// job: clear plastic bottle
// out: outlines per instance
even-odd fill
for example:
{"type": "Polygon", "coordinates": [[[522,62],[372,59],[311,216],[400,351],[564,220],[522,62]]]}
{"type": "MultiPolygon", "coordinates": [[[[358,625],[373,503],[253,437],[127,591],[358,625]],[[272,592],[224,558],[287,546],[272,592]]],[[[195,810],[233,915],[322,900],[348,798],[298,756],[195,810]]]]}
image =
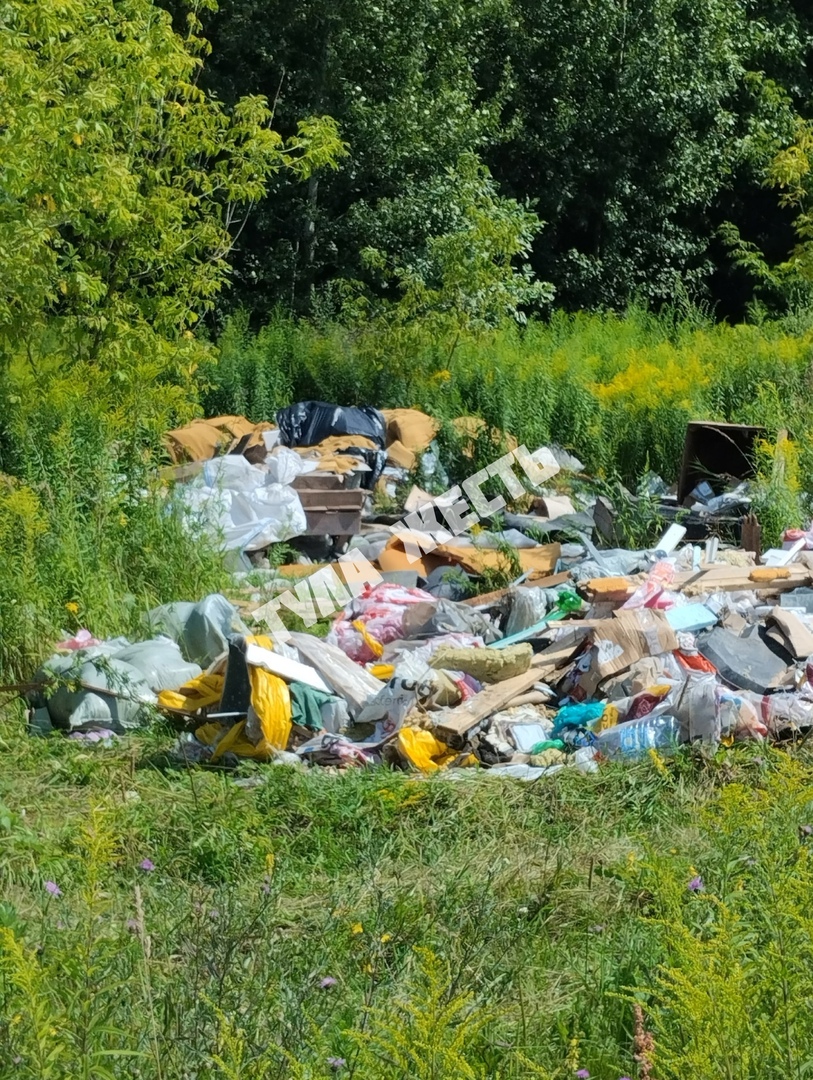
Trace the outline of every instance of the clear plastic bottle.
{"type": "Polygon", "coordinates": [[[681,725],[677,718],[671,715],[645,716],[644,718],[619,724],[600,733],[595,740],[595,749],[602,755],[608,758],[624,758],[641,757],[652,749],[671,751],[680,743],[681,725]]]}

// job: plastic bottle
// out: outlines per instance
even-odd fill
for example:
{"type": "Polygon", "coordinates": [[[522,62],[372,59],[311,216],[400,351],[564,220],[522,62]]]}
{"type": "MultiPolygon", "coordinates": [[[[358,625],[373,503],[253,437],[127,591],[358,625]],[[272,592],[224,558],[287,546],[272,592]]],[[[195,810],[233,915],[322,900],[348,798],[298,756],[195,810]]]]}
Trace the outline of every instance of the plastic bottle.
{"type": "Polygon", "coordinates": [[[677,718],[671,715],[649,716],[619,724],[603,731],[595,738],[595,751],[608,758],[631,757],[643,757],[650,749],[665,750],[673,750],[680,741],[681,725],[677,718]]]}

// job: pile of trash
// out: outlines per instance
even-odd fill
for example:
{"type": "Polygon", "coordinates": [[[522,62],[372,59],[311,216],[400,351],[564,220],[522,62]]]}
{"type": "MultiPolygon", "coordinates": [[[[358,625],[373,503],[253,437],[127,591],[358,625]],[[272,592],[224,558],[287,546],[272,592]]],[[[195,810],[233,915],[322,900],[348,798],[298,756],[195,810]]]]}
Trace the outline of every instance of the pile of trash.
{"type": "Polygon", "coordinates": [[[462,600],[429,588],[385,580],[363,586],[333,618],[326,638],[293,631],[283,640],[248,625],[252,615],[219,595],[158,608],[145,615],[145,641],[96,640],[85,630],[60,643],[27,694],[33,731],[59,730],[92,742],[125,736],[160,711],[181,729],[175,756],[186,763],[232,766],[242,759],[341,768],[383,764],[425,773],[470,769],[533,780],[568,767],[594,772],[604,760],[670,752],[679,744],[796,739],[813,727],[813,531],[789,532],[784,546],[761,557],[710,540],[703,546],[675,543],[674,525],[652,551],[600,550],[590,541],[559,546],[549,572],[527,571],[507,587],[462,600]]]}
{"type": "MultiPolygon", "coordinates": [[[[676,491],[650,476],[649,492],[660,499],[669,526],[651,550],[597,547],[617,537],[608,500],[590,496],[580,461],[557,446],[530,453],[508,434],[488,433],[511,452],[461,485],[434,496],[413,483],[419,472],[444,486],[436,420],[415,409],[350,408],[303,401],[278,412],[275,425],[222,416],[167,433],[167,448],[175,464],[163,476],[187,511],[240,557],[230,595],[162,606],[144,615],[144,640],[97,640],[85,629],[59,643],[26,692],[31,729],[99,743],[121,738],[163,712],[180,730],[176,758],[190,764],[233,766],[242,759],[344,768],[376,764],[463,776],[475,770],[532,779],[569,767],[592,772],[606,759],[670,751],[680,744],[795,739],[813,728],[813,530],[789,530],[781,549],[761,552],[759,524],[750,512],[748,450],[761,429],[696,422],[688,426],[683,468],[676,491]],[[273,568],[264,554],[281,539],[299,544],[296,562],[273,568]],[[402,492],[402,516],[376,513],[371,494],[402,492]],[[322,634],[286,630],[280,605],[312,626],[322,619],[322,634]],[[524,513],[509,512],[505,498],[487,498],[481,485],[497,479],[524,513]],[[483,580],[508,566],[512,583],[484,592],[483,580]],[[738,535],[724,544],[718,528],[723,515],[738,535]],[[305,548],[321,539],[321,559],[305,548]],[[528,478],[520,484],[511,463],[528,478]]],[[[463,443],[485,431],[484,421],[464,416],[454,422],[463,443]]]]}

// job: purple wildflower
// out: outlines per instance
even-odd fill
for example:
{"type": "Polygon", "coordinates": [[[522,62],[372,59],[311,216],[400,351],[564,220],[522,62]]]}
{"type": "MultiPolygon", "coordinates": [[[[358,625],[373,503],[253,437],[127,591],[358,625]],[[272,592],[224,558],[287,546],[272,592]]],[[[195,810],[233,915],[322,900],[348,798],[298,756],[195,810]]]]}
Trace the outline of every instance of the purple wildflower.
{"type": "Polygon", "coordinates": [[[329,976],[322,979],[320,983],[321,989],[328,989],[333,987],[337,985],[337,979],[333,977],[329,976]]]}
{"type": "Polygon", "coordinates": [[[337,1071],[343,1068],[346,1064],[346,1059],[338,1057],[329,1057],[326,1062],[332,1070],[337,1071]]]}
{"type": "Polygon", "coordinates": [[[139,929],[139,925],[136,919],[131,918],[126,921],[126,927],[129,932],[133,933],[137,933],[139,929]]]}
{"type": "Polygon", "coordinates": [[[696,876],[689,881],[688,885],[688,889],[692,892],[696,893],[704,890],[704,884],[701,876],[696,876]]]}
{"type": "Polygon", "coordinates": [[[590,1074],[587,1069],[580,1069],[574,1075],[580,1080],[589,1080],[590,1074]]]}
{"type": "Polygon", "coordinates": [[[44,887],[47,893],[51,896],[58,897],[62,895],[62,891],[56,883],[49,880],[44,883],[44,887]]]}
{"type": "Polygon", "coordinates": [[[144,858],[139,865],[140,869],[146,872],[150,872],[154,870],[155,866],[153,862],[148,858],[144,858]]]}
{"type": "Polygon", "coordinates": [[[801,835],[805,836],[809,836],[813,835],[813,825],[806,824],[801,826],[799,830],[801,835]]]}

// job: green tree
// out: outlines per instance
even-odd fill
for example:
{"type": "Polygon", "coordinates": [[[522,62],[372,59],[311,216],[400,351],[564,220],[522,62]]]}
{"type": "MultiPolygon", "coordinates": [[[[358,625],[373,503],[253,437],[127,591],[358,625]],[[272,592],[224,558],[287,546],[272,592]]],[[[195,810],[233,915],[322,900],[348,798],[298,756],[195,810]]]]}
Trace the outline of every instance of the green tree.
{"type": "MultiPolygon", "coordinates": [[[[282,174],[272,182],[270,194],[243,233],[235,265],[238,280],[233,299],[263,313],[277,300],[308,312],[321,286],[336,279],[361,278],[373,283],[360,253],[371,246],[400,262],[414,260],[430,236],[445,227],[438,217],[447,207],[430,201],[461,157],[497,140],[501,96],[507,88],[507,71],[486,96],[480,90],[476,70],[492,24],[509,1],[417,0],[409,5],[390,0],[367,3],[362,0],[223,0],[219,12],[206,23],[215,51],[204,72],[205,82],[225,100],[234,102],[241,93],[259,91],[275,102],[275,121],[283,133],[291,131],[297,117],[313,111],[334,116],[350,151],[338,170],[303,180],[282,174]]],[[[446,182],[444,200],[456,194],[446,182]]]]}
{"type": "MultiPolygon", "coordinates": [[[[463,155],[456,166],[426,185],[425,213],[432,223],[428,234],[395,257],[385,250],[368,247],[361,253],[365,266],[378,275],[377,290],[366,289],[360,309],[366,317],[376,317],[399,327],[418,322],[431,331],[451,330],[454,336],[496,326],[508,317],[524,323],[527,310],[538,310],[553,299],[553,286],[535,280],[526,262],[533,239],[543,225],[532,211],[516,201],[499,196],[490,173],[473,154],[463,155]]],[[[416,210],[414,202],[405,208],[398,200],[383,200],[378,209],[385,221],[395,219],[404,234],[414,232],[405,218],[416,210]]]]}
{"type": "Polygon", "coordinates": [[[200,38],[198,16],[190,13],[186,37],[174,32],[169,15],[149,0],[4,0],[0,5],[0,347],[7,358],[25,348],[33,361],[41,350],[112,368],[135,356],[175,355],[176,346],[214,302],[229,274],[228,255],[249,211],[265,193],[269,177],[284,168],[301,178],[336,161],[342,147],[334,123],[326,118],[303,120],[286,140],[271,129],[269,103],[261,96],[243,97],[227,110],[196,85],[207,44],[200,38]]]}

